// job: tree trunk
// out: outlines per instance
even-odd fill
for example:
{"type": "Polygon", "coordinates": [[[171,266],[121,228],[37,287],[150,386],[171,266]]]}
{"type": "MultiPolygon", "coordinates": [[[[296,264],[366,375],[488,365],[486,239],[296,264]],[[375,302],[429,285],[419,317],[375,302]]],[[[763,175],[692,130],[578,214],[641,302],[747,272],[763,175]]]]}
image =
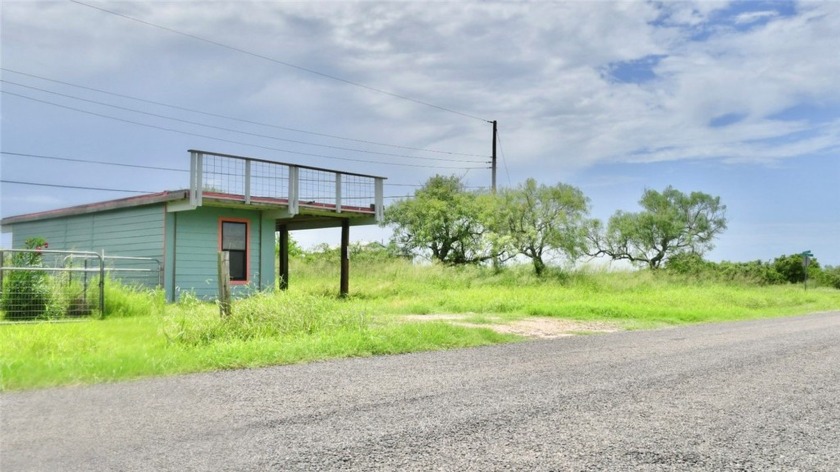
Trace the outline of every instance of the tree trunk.
{"type": "Polygon", "coordinates": [[[545,268],[545,264],[542,259],[541,256],[535,256],[534,258],[533,256],[533,261],[535,272],[535,274],[539,277],[541,277],[543,273],[545,268]]]}

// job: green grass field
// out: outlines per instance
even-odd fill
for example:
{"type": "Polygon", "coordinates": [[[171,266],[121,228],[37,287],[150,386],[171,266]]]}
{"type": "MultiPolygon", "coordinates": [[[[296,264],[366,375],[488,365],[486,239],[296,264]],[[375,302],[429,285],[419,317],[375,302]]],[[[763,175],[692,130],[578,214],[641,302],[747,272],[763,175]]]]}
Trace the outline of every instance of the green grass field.
{"type": "Polygon", "coordinates": [[[761,286],[690,280],[653,272],[553,272],[538,280],[523,266],[496,273],[490,269],[418,266],[402,261],[353,261],[350,298],[338,300],[338,263],[324,259],[293,260],[290,291],[236,301],[232,318],[221,321],[216,305],[190,299],[175,305],[164,305],[160,294],[138,294],[115,290],[107,296],[109,318],[67,323],[10,324],[0,326],[0,390],[14,390],[104,382],[193,372],[294,363],[350,356],[366,356],[483,345],[521,340],[518,336],[500,334],[485,328],[468,328],[440,322],[405,322],[400,314],[470,314],[478,319],[487,316],[509,321],[534,316],[584,320],[607,320],[629,329],[652,328],[669,325],[773,317],[840,309],[840,290],[825,288],[804,290],[802,286],[761,286]]]}

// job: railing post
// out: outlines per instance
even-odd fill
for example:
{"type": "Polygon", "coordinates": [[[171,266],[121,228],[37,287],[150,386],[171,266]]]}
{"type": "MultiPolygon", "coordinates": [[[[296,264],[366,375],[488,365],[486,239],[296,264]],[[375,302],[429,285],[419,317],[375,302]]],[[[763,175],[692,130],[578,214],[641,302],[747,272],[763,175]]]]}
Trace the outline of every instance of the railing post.
{"type": "Polygon", "coordinates": [[[189,192],[190,204],[192,206],[196,206],[196,185],[197,157],[197,153],[194,151],[190,151],[190,194],[189,192]]]}
{"type": "Polygon", "coordinates": [[[290,215],[296,215],[299,211],[299,167],[291,165],[289,168],[289,183],[288,187],[289,191],[288,200],[288,209],[290,215]]]}
{"type": "Polygon", "coordinates": [[[197,151],[191,151],[190,172],[190,205],[196,207],[202,205],[203,191],[203,162],[202,153],[197,151]]]}
{"type": "Polygon", "coordinates": [[[342,173],[336,173],[335,176],[336,188],[336,193],[335,206],[337,214],[342,212],[342,173]]]}
{"type": "Polygon", "coordinates": [[[246,158],[245,163],[245,171],[244,192],[245,204],[250,204],[251,196],[251,160],[246,158]]]}
{"type": "Polygon", "coordinates": [[[383,189],[384,183],[384,178],[375,178],[375,218],[377,222],[383,221],[384,217],[384,193],[383,189]]]}

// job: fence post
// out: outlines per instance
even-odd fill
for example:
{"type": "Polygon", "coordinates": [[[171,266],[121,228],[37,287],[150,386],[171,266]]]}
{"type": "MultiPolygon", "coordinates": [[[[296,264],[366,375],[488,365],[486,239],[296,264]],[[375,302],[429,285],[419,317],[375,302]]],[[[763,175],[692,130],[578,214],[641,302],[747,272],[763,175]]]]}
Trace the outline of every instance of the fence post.
{"type": "Polygon", "coordinates": [[[101,255],[99,255],[99,270],[100,274],[99,287],[99,305],[100,315],[103,319],[105,316],[105,298],[104,294],[105,276],[105,252],[103,248],[101,251],[101,255]]]}
{"type": "Polygon", "coordinates": [[[4,272],[3,268],[4,264],[4,257],[5,257],[4,253],[1,249],[0,252],[0,295],[2,295],[3,291],[3,282],[4,282],[3,278],[4,272]]]}
{"type": "Polygon", "coordinates": [[[220,310],[220,316],[224,318],[231,316],[231,301],[229,267],[229,252],[225,251],[220,251],[218,254],[218,295],[220,310]]]}

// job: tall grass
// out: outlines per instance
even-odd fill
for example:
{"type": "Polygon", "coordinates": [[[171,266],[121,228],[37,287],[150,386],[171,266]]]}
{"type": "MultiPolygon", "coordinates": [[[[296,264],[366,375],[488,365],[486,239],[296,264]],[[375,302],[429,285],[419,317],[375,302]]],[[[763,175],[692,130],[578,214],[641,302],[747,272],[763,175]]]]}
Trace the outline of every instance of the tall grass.
{"type": "Polygon", "coordinates": [[[354,313],[346,306],[333,299],[303,294],[275,293],[257,293],[249,297],[234,301],[231,316],[222,318],[217,311],[195,310],[189,304],[172,315],[166,317],[163,332],[169,341],[189,345],[204,345],[219,341],[264,339],[288,336],[302,336],[335,332],[343,330],[353,330],[364,331],[368,325],[365,312],[354,313]]]}
{"type": "MultiPolygon", "coordinates": [[[[806,290],[800,285],[759,286],[746,282],[725,282],[714,280],[692,280],[662,272],[613,272],[602,270],[584,270],[568,272],[551,269],[542,277],[536,277],[530,267],[520,266],[497,271],[484,267],[448,267],[437,265],[419,266],[403,260],[375,261],[362,260],[351,264],[351,303],[366,307],[370,311],[383,314],[469,313],[559,317],[586,320],[615,320],[636,327],[708,321],[719,321],[812,312],[840,308],[840,291],[828,288],[806,290]]],[[[310,258],[295,260],[292,269],[293,291],[321,295],[330,295],[336,293],[338,277],[337,265],[310,258]]]]}
{"type": "Polygon", "coordinates": [[[148,291],[107,283],[105,319],[61,324],[0,325],[0,389],[5,390],[121,380],[149,376],[290,363],[349,356],[366,356],[509,342],[520,338],[483,329],[469,328],[439,322],[407,323],[399,314],[472,313],[476,318],[513,319],[531,316],[545,316],[589,320],[609,320],[629,328],[786,315],[840,309],[840,290],[826,288],[806,291],[800,286],[764,286],[674,277],[664,273],[587,271],[565,272],[554,270],[537,279],[529,267],[515,267],[496,272],[492,268],[416,265],[404,260],[352,259],[350,298],[338,299],[338,262],[309,257],[292,261],[290,291],[258,294],[234,302],[233,315],[222,320],[217,306],[185,295],[178,304],[165,304],[160,291],[148,291]]]}

